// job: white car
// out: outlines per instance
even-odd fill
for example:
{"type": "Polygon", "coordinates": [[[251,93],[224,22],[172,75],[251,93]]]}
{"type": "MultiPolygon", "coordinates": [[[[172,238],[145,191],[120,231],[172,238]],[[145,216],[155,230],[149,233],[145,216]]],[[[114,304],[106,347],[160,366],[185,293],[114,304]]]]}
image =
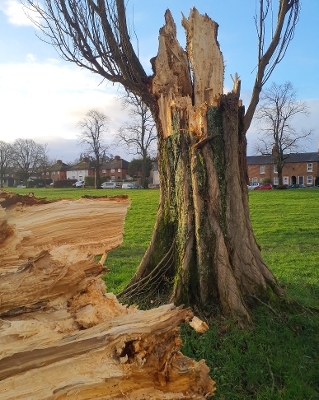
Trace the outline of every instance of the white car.
{"type": "Polygon", "coordinates": [[[110,188],[111,189],[115,189],[117,187],[115,182],[104,182],[101,184],[101,188],[104,189],[110,188]]]}
{"type": "Polygon", "coordinates": [[[135,187],[135,185],[131,183],[123,183],[122,185],[122,189],[134,189],[135,187]]]}
{"type": "Polygon", "coordinates": [[[81,181],[78,181],[73,184],[73,187],[78,188],[84,187],[85,182],[83,180],[79,180],[81,181]]]}

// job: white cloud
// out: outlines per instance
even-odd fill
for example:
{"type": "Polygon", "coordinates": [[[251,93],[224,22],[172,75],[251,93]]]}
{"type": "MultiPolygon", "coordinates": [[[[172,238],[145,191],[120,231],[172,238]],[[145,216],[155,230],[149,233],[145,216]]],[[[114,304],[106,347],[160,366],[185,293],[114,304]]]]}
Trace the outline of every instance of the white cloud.
{"type": "MultiPolygon", "coordinates": [[[[60,137],[64,139],[75,139],[78,132],[76,125],[90,109],[96,108],[108,115],[110,119],[109,131],[113,136],[117,131],[126,117],[125,113],[121,110],[120,102],[116,101],[117,88],[101,82],[101,78],[94,74],[58,60],[48,60],[44,63],[37,62],[32,54],[28,54],[26,63],[14,64],[0,64],[0,106],[2,117],[0,139],[11,142],[18,137],[45,140],[50,137],[60,137]]],[[[112,143],[113,137],[108,141],[112,143]]]]}
{"type": "Polygon", "coordinates": [[[29,13],[25,6],[19,1],[17,0],[3,0],[5,1],[1,4],[0,5],[0,10],[3,11],[8,18],[9,23],[13,24],[14,25],[25,26],[29,25],[33,26],[34,25],[27,15],[29,13]]]}
{"type": "Polygon", "coordinates": [[[31,62],[35,62],[36,60],[36,58],[33,54],[29,53],[28,55],[27,53],[26,60],[26,61],[31,62]]]}

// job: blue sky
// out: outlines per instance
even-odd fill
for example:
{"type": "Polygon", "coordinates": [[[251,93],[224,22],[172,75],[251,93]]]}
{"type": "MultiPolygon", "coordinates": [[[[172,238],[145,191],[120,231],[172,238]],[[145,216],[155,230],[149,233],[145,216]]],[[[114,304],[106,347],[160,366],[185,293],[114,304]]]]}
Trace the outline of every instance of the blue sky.
{"type": "MultiPolygon", "coordinates": [[[[116,98],[118,88],[102,81],[100,77],[78,67],[61,59],[53,48],[36,37],[36,30],[25,16],[19,0],[0,0],[0,108],[1,116],[0,139],[10,142],[19,137],[31,138],[38,142],[47,143],[50,157],[60,159],[66,162],[74,160],[82,150],[76,144],[77,124],[89,109],[96,108],[110,116],[109,135],[110,144],[114,135],[126,117],[116,98]]],[[[127,13],[130,28],[135,30],[138,37],[139,54],[145,69],[150,72],[149,59],[156,55],[158,43],[158,31],[164,23],[164,14],[167,7],[171,10],[177,26],[180,43],[184,45],[184,33],[180,23],[182,11],[187,18],[190,9],[194,6],[202,13],[206,13],[219,24],[219,34],[218,38],[225,62],[225,92],[232,86],[230,74],[238,73],[242,81],[242,97],[244,104],[248,105],[253,84],[257,50],[256,35],[253,17],[259,0],[205,0],[159,0],[155,1],[129,0],[127,13]]],[[[304,0],[299,21],[294,38],[283,61],[278,65],[266,86],[276,81],[277,85],[290,80],[297,91],[298,98],[306,102],[311,112],[309,117],[297,118],[295,122],[297,129],[315,129],[312,140],[304,143],[304,151],[317,151],[319,138],[319,81],[318,77],[319,65],[319,0],[304,0]]],[[[257,127],[253,124],[248,133],[248,154],[253,154],[253,143],[256,137],[257,127]]],[[[132,158],[123,151],[111,150],[113,154],[118,154],[127,159],[132,158]]]]}

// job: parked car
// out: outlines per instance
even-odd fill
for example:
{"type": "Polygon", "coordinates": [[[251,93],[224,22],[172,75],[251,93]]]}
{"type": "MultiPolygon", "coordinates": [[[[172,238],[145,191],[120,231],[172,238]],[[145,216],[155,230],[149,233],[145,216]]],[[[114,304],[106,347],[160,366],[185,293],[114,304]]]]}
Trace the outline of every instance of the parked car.
{"type": "Polygon", "coordinates": [[[21,184],[16,186],[18,187],[16,188],[26,188],[26,186],[21,184]]]}
{"type": "Polygon", "coordinates": [[[254,190],[258,185],[259,187],[259,183],[252,183],[251,185],[247,185],[248,190],[254,190]]]}
{"type": "Polygon", "coordinates": [[[80,180],[80,181],[75,182],[72,186],[76,188],[79,188],[84,187],[85,183],[84,180],[80,180]]]}
{"type": "Polygon", "coordinates": [[[135,187],[135,185],[131,183],[123,183],[122,185],[122,189],[134,189],[135,187]]]}
{"type": "Polygon", "coordinates": [[[291,184],[293,185],[289,185],[288,184],[287,189],[294,188],[305,188],[305,186],[301,184],[291,184]]]}
{"type": "Polygon", "coordinates": [[[254,188],[254,190],[269,190],[273,189],[273,186],[269,183],[265,184],[259,185],[254,188]]]}
{"type": "Polygon", "coordinates": [[[101,188],[103,189],[107,189],[107,188],[111,189],[115,189],[117,186],[116,182],[104,182],[101,184],[101,188]]]}

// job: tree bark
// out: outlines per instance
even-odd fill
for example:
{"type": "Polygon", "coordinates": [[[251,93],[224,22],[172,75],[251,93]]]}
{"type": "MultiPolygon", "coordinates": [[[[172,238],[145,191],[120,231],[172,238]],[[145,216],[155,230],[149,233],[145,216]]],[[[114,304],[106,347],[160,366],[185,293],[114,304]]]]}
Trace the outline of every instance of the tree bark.
{"type": "Polygon", "coordinates": [[[116,246],[121,242],[125,213],[129,204],[127,198],[109,199],[82,199],[78,201],[61,201],[52,203],[29,196],[18,196],[2,192],[1,196],[0,219],[1,264],[0,271],[0,383],[1,400],[31,399],[35,400],[90,399],[124,399],[140,400],[145,398],[162,399],[203,399],[214,393],[214,382],[209,378],[208,369],[204,361],[196,362],[182,355],[180,349],[182,344],[179,335],[179,325],[186,320],[197,326],[199,321],[192,321],[192,311],[178,308],[171,304],[147,311],[121,305],[113,294],[105,293],[105,285],[99,277],[106,269],[102,264],[94,262],[94,256],[116,246]],[[98,218],[101,224],[93,224],[92,220],[98,218]]]}
{"type": "Polygon", "coordinates": [[[251,303],[257,297],[266,301],[274,294],[282,295],[274,277],[265,264],[254,236],[250,220],[247,188],[246,141],[243,124],[245,112],[240,100],[240,79],[235,75],[233,92],[223,95],[223,82],[224,64],[217,40],[218,25],[206,15],[201,15],[193,8],[188,19],[182,18],[187,38],[187,53],[180,46],[176,38],[176,27],[169,11],[165,14],[166,24],[160,31],[158,56],[153,60],[154,75],[152,85],[152,93],[158,100],[158,110],[155,116],[159,132],[159,161],[161,196],[157,221],[152,240],[135,276],[121,294],[122,298],[134,300],[148,297],[152,302],[157,294],[165,295],[177,304],[187,304],[196,309],[207,310],[210,314],[218,309],[225,315],[231,316],[245,324],[251,322],[249,310],[251,303]]]}

